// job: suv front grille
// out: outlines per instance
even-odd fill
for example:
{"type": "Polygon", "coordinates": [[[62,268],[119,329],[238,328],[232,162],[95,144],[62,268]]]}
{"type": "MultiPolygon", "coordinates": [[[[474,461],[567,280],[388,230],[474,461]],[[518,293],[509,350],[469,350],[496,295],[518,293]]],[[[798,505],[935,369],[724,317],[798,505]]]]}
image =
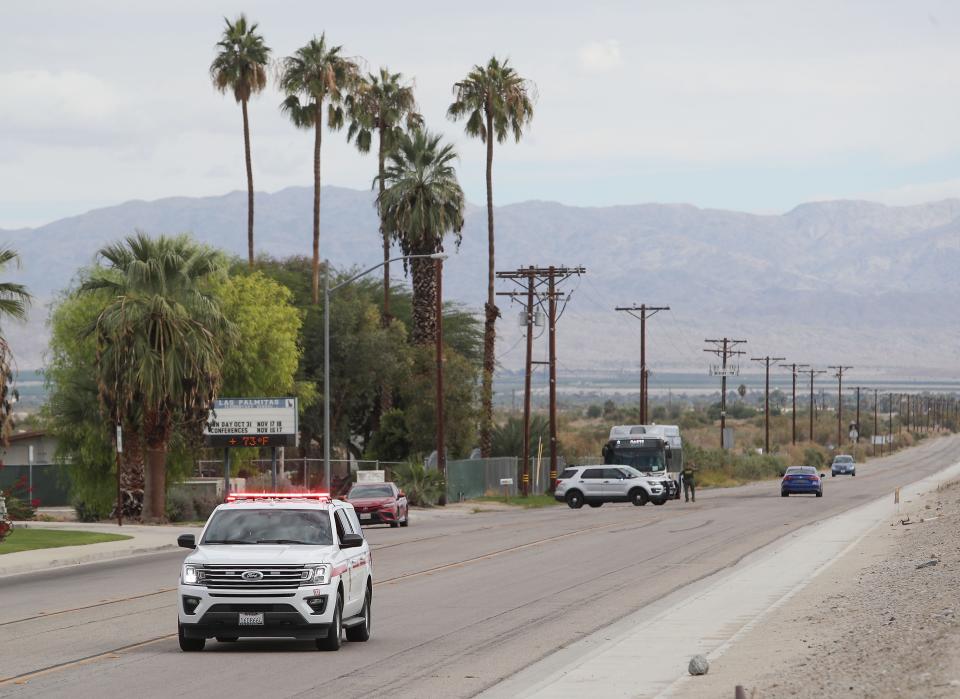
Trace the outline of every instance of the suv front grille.
{"type": "Polygon", "coordinates": [[[241,566],[215,565],[205,565],[201,570],[200,584],[210,589],[239,589],[250,590],[273,589],[294,589],[309,580],[310,572],[301,565],[241,566]]]}

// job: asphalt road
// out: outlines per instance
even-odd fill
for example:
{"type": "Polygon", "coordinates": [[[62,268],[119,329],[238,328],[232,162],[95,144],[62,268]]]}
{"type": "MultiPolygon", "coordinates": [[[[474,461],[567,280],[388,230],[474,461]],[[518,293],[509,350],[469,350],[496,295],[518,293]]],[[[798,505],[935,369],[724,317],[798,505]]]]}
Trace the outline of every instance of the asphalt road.
{"type": "MultiPolygon", "coordinates": [[[[576,510],[560,507],[526,511],[441,513],[418,522],[414,515],[409,529],[372,528],[366,532],[375,552],[374,633],[369,643],[346,643],[338,653],[321,653],[310,643],[291,641],[209,643],[202,654],[183,654],[176,644],[175,584],[184,551],[0,580],[0,696],[103,697],[129,692],[146,697],[188,694],[206,696],[376,696],[457,697],[474,695],[550,653],[694,581],[737,563],[743,556],[797,528],[849,509],[960,460],[960,436],[932,440],[912,450],[858,466],[858,477],[827,478],[824,497],[780,497],[776,481],[702,493],[695,504],[671,502],[662,507],[622,504],[576,510]]],[[[656,653],[654,638],[638,654],[656,653]]]]}

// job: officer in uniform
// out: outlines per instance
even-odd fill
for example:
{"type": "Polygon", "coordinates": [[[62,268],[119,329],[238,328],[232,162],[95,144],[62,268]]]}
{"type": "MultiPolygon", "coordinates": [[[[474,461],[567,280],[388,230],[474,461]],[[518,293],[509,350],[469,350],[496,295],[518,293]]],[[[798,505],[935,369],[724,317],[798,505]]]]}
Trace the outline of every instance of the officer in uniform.
{"type": "Polygon", "coordinates": [[[685,500],[687,502],[691,501],[695,502],[695,473],[698,469],[693,461],[689,461],[684,464],[682,475],[682,482],[685,500]]]}

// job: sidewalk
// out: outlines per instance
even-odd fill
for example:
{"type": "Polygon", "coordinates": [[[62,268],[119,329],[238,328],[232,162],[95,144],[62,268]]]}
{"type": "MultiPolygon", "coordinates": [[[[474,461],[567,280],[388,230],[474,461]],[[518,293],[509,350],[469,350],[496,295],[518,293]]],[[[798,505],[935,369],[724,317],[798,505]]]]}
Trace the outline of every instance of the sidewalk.
{"type": "Polygon", "coordinates": [[[169,525],[156,526],[134,525],[118,526],[114,523],[36,522],[15,522],[15,528],[34,529],[75,530],[119,534],[132,537],[121,541],[33,550],[0,555],[0,578],[32,572],[68,567],[120,558],[173,550],[177,549],[177,536],[182,533],[199,534],[200,528],[196,527],[169,525]]]}

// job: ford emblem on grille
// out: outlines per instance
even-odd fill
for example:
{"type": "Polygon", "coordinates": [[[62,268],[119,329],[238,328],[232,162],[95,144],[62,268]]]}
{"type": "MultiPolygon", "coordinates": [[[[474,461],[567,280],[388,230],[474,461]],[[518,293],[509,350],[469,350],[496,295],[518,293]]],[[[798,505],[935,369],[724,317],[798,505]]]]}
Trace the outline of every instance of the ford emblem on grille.
{"type": "Polygon", "coordinates": [[[254,570],[250,570],[244,572],[241,577],[247,581],[255,581],[262,580],[264,576],[262,572],[254,570]]]}

